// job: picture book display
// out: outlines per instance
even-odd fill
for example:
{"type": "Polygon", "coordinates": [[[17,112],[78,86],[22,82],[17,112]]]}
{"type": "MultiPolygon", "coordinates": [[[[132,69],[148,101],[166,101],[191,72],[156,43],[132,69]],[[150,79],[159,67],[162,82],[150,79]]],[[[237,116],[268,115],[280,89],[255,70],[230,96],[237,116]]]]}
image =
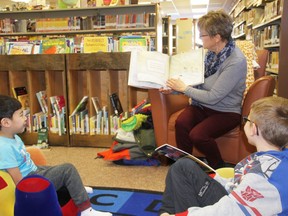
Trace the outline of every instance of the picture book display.
{"type": "Polygon", "coordinates": [[[120,52],[124,52],[136,50],[143,51],[147,51],[148,47],[147,38],[139,36],[124,36],[126,37],[121,37],[119,40],[119,50],[120,52]]]}
{"type": "Polygon", "coordinates": [[[216,170],[211,167],[207,164],[196,157],[176,147],[172,146],[168,144],[165,144],[160,146],[155,149],[155,154],[159,153],[157,154],[163,155],[175,161],[183,157],[188,157],[196,162],[202,166],[206,167],[207,168],[212,171],[212,172],[217,173],[216,170]]]}
{"type": "Polygon", "coordinates": [[[111,43],[112,39],[111,37],[107,37],[103,36],[104,37],[97,36],[99,37],[84,37],[83,42],[83,52],[86,53],[106,52],[112,51],[111,50],[109,47],[111,43]]]}
{"type": "Polygon", "coordinates": [[[83,96],[83,97],[74,110],[71,115],[72,116],[76,114],[81,112],[81,111],[85,110],[88,103],[89,97],[87,96],[83,96]]]}
{"type": "Polygon", "coordinates": [[[45,54],[52,54],[65,53],[66,49],[66,39],[64,38],[55,38],[51,39],[51,38],[42,41],[42,53],[45,54]]]}
{"type": "Polygon", "coordinates": [[[167,79],[172,78],[176,78],[180,79],[187,85],[191,85],[193,86],[201,84],[204,82],[204,49],[201,48],[189,51],[190,52],[181,53],[171,56],[159,52],[139,51],[131,51],[129,74],[128,81],[128,85],[131,86],[147,89],[148,88],[158,88],[165,87],[167,79]]]}

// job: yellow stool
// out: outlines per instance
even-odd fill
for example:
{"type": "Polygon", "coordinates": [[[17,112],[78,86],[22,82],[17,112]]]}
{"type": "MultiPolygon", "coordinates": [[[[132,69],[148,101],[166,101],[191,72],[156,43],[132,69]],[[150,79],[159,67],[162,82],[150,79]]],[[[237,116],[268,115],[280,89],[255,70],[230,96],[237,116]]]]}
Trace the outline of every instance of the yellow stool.
{"type": "Polygon", "coordinates": [[[0,215],[11,216],[15,215],[14,214],[15,192],[15,185],[10,175],[7,173],[3,171],[0,171],[0,215]]]}
{"type": "Polygon", "coordinates": [[[234,176],[234,168],[230,167],[222,167],[224,168],[220,168],[216,170],[217,174],[219,174],[221,177],[226,178],[233,178],[234,176]]]}

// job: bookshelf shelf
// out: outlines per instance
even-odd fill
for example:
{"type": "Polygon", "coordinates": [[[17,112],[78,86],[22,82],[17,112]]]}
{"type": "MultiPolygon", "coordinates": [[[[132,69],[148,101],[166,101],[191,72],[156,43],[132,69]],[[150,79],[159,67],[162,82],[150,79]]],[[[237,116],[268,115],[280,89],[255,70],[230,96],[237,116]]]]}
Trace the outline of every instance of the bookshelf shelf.
{"type": "Polygon", "coordinates": [[[117,34],[134,32],[141,32],[139,33],[148,32],[152,32],[152,33],[156,31],[156,28],[154,27],[147,27],[143,28],[131,28],[113,29],[109,29],[89,30],[83,30],[67,31],[63,31],[43,32],[24,32],[4,33],[0,33],[0,37],[19,36],[36,36],[36,35],[40,36],[49,35],[71,35],[90,34],[110,34],[108,33],[117,34]]]}
{"type": "Polygon", "coordinates": [[[258,29],[263,28],[270,25],[280,23],[281,19],[282,16],[280,16],[282,15],[278,16],[267,21],[259,24],[252,27],[252,29],[258,29]]]}
{"type": "Polygon", "coordinates": [[[245,33],[243,33],[233,36],[234,39],[238,39],[244,37],[245,35],[245,33]]]}
{"type": "Polygon", "coordinates": [[[278,74],[278,69],[268,68],[266,68],[266,72],[273,73],[274,74],[278,74]]]}
{"type": "Polygon", "coordinates": [[[33,39],[33,36],[70,35],[83,35],[87,34],[96,35],[111,35],[120,36],[129,33],[133,33],[145,35],[149,35],[155,39],[154,42],[157,52],[162,50],[162,27],[161,29],[162,22],[159,13],[159,4],[147,4],[145,5],[132,5],[112,6],[89,8],[62,9],[60,10],[45,10],[23,11],[10,11],[0,12],[0,20],[4,20],[5,24],[0,35],[0,37],[7,38],[12,37],[31,36],[33,39]],[[34,31],[22,30],[26,28],[26,24],[21,23],[21,21],[27,21],[36,20],[36,30],[34,31]],[[63,18],[60,28],[58,25],[58,20],[53,30],[53,20],[48,22],[46,19],[63,18]],[[12,24],[14,20],[19,20],[19,28],[14,28],[12,24]],[[112,17],[116,19],[116,15],[122,17],[118,19],[117,23],[113,21],[112,17]],[[133,13],[133,18],[129,17],[129,23],[126,15],[132,16],[133,13]]]}

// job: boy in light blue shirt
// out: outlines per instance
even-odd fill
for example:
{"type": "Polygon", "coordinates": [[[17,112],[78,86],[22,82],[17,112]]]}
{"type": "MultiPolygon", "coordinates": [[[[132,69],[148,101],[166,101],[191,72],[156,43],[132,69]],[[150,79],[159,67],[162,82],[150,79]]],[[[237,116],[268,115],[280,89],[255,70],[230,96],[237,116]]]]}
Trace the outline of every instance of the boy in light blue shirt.
{"type": "Polygon", "coordinates": [[[96,211],[91,208],[91,204],[87,193],[77,170],[72,164],[68,163],[55,166],[36,166],[31,159],[29,154],[26,150],[25,146],[21,139],[17,134],[24,132],[26,125],[27,119],[23,112],[20,102],[16,99],[8,96],[0,95],[0,170],[9,173],[16,185],[23,177],[30,175],[40,175],[50,180],[53,184],[56,190],[60,189],[62,187],[66,187],[72,199],[78,208],[81,216],[100,216],[113,215],[110,213],[96,211]]]}

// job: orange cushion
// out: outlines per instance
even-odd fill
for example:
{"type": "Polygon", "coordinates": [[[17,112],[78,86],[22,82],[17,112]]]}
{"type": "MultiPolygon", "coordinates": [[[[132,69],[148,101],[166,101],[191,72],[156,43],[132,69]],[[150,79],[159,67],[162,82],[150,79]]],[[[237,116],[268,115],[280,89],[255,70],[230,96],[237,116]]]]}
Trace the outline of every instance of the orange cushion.
{"type": "Polygon", "coordinates": [[[29,151],[32,160],[33,160],[36,165],[40,166],[47,165],[47,162],[45,156],[42,151],[42,150],[36,147],[26,147],[28,153],[29,151]]]}

